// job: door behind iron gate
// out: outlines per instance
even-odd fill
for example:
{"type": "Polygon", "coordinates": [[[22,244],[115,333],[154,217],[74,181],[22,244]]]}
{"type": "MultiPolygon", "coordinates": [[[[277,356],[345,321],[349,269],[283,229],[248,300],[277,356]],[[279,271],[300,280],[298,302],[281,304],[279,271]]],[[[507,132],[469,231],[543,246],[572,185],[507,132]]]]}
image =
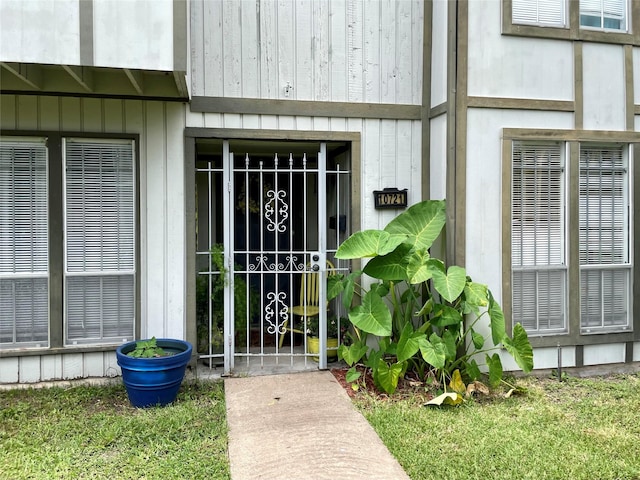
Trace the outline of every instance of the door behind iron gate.
{"type": "Polygon", "coordinates": [[[199,286],[205,293],[198,298],[198,340],[200,357],[211,367],[223,366],[226,373],[253,372],[258,370],[287,371],[327,367],[327,360],[336,359],[336,341],[330,339],[327,351],[327,333],[339,340],[344,331],[346,314],[339,298],[327,302],[326,276],[348,271],[348,263],[336,260],[334,254],[338,246],[348,235],[348,211],[350,188],[349,150],[342,145],[306,142],[288,143],[223,141],[221,161],[203,155],[197,164],[198,226],[199,286]],[[199,240],[206,235],[207,243],[199,240]]]}

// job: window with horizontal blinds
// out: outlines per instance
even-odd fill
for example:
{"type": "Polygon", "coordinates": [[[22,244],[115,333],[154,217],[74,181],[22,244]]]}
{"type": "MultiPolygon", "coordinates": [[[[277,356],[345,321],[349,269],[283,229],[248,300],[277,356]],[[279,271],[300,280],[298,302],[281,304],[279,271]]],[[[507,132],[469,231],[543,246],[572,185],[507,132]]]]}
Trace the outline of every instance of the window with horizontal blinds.
{"type": "Polygon", "coordinates": [[[522,324],[529,333],[549,333],[566,331],[566,288],[567,268],[565,258],[565,168],[563,151],[561,143],[534,143],[514,142],[512,154],[511,236],[512,268],[512,294],[513,322],[522,324]]]}
{"type": "Polygon", "coordinates": [[[96,141],[81,139],[65,140],[65,308],[66,344],[120,341],[133,337],[135,309],[135,189],[133,143],[129,141],[96,141]]]}
{"type": "Polygon", "coordinates": [[[513,23],[524,24],[531,24],[536,25],[562,27],[566,26],[566,12],[567,4],[566,0],[512,0],[512,19],[513,23]]]}
{"type": "Polygon", "coordinates": [[[630,206],[628,161],[624,146],[616,145],[602,146],[582,144],[580,148],[579,175],[579,234],[581,314],[581,327],[584,333],[596,333],[608,330],[623,330],[630,328],[631,292],[630,231],[629,210],[630,206]]]}
{"type": "Polygon", "coordinates": [[[48,248],[48,192],[47,149],[44,139],[16,139],[2,138],[0,142],[0,346],[4,348],[36,346],[47,346],[49,333],[48,294],[49,283],[48,248]]]}
{"type": "Polygon", "coordinates": [[[590,27],[598,29],[606,29],[622,31],[627,31],[627,0],[580,0],[580,25],[583,27],[590,27]]]}

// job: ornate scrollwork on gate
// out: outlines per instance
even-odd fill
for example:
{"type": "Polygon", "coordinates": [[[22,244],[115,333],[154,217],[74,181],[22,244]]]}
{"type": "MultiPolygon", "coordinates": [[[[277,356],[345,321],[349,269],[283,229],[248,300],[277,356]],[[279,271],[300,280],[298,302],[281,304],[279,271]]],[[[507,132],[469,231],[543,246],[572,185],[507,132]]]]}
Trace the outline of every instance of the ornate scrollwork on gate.
{"type": "Polygon", "coordinates": [[[289,309],[285,301],[287,296],[285,292],[270,292],[266,295],[269,302],[265,307],[265,319],[268,323],[267,330],[268,334],[275,334],[277,330],[279,334],[285,334],[285,325],[289,317],[288,311],[289,309]]]}
{"type": "Polygon", "coordinates": [[[268,199],[264,206],[265,216],[267,220],[267,229],[268,231],[281,233],[286,231],[286,225],[285,223],[288,218],[288,204],[284,201],[284,197],[286,197],[286,191],[282,190],[277,191],[273,190],[269,190],[265,193],[268,199]],[[276,210],[278,215],[276,216],[276,210]]]}

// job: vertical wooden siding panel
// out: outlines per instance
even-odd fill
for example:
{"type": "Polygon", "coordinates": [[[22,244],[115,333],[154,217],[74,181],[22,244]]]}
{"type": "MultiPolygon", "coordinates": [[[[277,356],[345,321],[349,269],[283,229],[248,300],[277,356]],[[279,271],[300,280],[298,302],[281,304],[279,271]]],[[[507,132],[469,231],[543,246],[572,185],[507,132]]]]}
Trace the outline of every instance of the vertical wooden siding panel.
{"type": "Polygon", "coordinates": [[[397,3],[397,19],[394,23],[396,30],[396,59],[393,76],[395,83],[394,101],[405,104],[412,103],[414,95],[413,79],[417,72],[422,72],[422,70],[417,68],[422,64],[413,64],[413,50],[414,50],[412,33],[417,19],[412,18],[412,12],[413,2],[404,1],[397,3]]]}
{"type": "Polygon", "coordinates": [[[396,55],[397,49],[396,26],[397,20],[396,3],[391,0],[381,0],[380,4],[381,6],[380,20],[381,24],[381,42],[380,55],[381,73],[380,77],[381,89],[381,96],[379,101],[383,103],[394,103],[396,100],[397,78],[396,55]]]}
{"type": "Polygon", "coordinates": [[[265,129],[278,129],[278,116],[274,115],[260,115],[260,128],[265,129]]]}
{"type": "Polygon", "coordinates": [[[81,123],[81,115],[80,98],[62,97],[60,98],[61,120],[62,118],[60,129],[64,131],[81,131],[82,126],[81,123]]]}
{"type": "Polygon", "coordinates": [[[241,16],[241,51],[242,63],[241,67],[242,75],[242,96],[246,98],[259,98],[260,94],[260,81],[259,52],[260,46],[258,38],[258,11],[256,10],[257,2],[240,2],[241,16]]]}
{"type": "Polygon", "coordinates": [[[422,76],[423,66],[423,47],[424,35],[429,33],[423,31],[425,3],[420,0],[414,0],[412,3],[412,12],[411,16],[412,22],[412,63],[413,67],[412,72],[412,98],[411,103],[421,105],[422,103],[423,80],[422,76]]]}
{"type": "Polygon", "coordinates": [[[80,378],[84,376],[83,364],[83,353],[75,353],[73,354],[64,354],[62,357],[62,379],[68,380],[73,379],[80,378]]]}
{"type": "Polygon", "coordinates": [[[36,356],[26,356],[20,358],[19,365],[19,383],[33,383],[41,381],[40,361],[40,357],[36,356]]]}
{"type": "Polygon", "coordinates": [[[185,125],[183,112],[186,107],[179,103],[168,102],[166,106],[167,164],[167,178],[171,180],[167,181],[166,200],[167,204],[166,213],[166,230],[167,244],[166,253],[167,312],[167,328],[164,333],[171,338],[185,338],[185,294],[184,290],[185,280],[185,250],[184,239],[186,226],[184,216],[185,209],[184,174],[184,148],[183,133],[185,125]]]}
{"type": "Polygon", "coordinates": [[[102,100],[95,98],[83,98],[81,101],[82,114],[81,112],[82,126],[82,132],[104,132],[102,122],[103,118],[102,111],[102,100]]]}
{"type": "Polygon", "coordinates": [[[313,53],[314,73],[313,82],[314,88],[313,100],[323,101],[329,101],[329,36],[328,27],[329,23],[328,14],[328,7],[325,1],[317,1],[313,3],[313,24],[312,28],[313,36],[313,53]]]}
{"type": "Polygon", "coordinates": [[[422,165],[423,160],[422,155],[422,121],[412,121],[411,124],[411,181],[408,188],[410,189],[408,198],[411,203],[415,203],[425,198],[422,191],[423,182],[422,181],[422,174],[423,170],[422,165]]]}
{"type": "Polygon", "coordinates": [[[117,365],[117,360],[115,352],[104,352],[104,366],[105,376],[112,377],[116,376],[121,375],[121,370],[118,364],[117,365]]]}
{"type": "Polygon", "coordinates": [[[364,81],[363,68],[363,0],[350,0],[347,4],[347,52],[348,78],[347,82],[348,86],[347,100],[353,102],[361,102],[364,100],[363,95],[363,85],[364,81]]]}
{"type": "Polygon", "coordinates": [[[143,335],[146,327],[148,297],[147,296],[147,280],[148,276],[147,269],[148,262],[147,254],[147,163],[146,146],[148,142],[146,136],[146,103],[138,100],[124,100],[122,104],[122,111],[123,132],[134,134],[140,134],[138,147],[139,163],[138,193],[140,201],[138,222],[139,226],[139,235],[138,241],[140,255],[138,276],[140,284],[140,311],[139,316],[136,320],[136,326],[140,326],[139,330],[143,335]]]}
{"type": "Polygon", "coordinates": [[[117,99],[103,99],[104,117],[104,132],[120,132],[124,131],[124,111],[123,113],[124,104],[123,100],[117,99]]]}
{"type": "Polygon", "coordinates": [[[48,381],[53,380],[60,379],[62,375],[62,355],[57,354],[55,355],[45,355],[40,357],[41,361],[40,371],[41,381],[48,381]]]}
{"type": "Polygon", "coordinates": [[[377,103],[381,102],[380,83],[380,4],[378,0],[365,0],[364,9],[364,72],[365,87],[364,96],[364,102],[377,103]]]}
{"type": "Polygon", "coordinates": [[[381,120],[369,119],[363,121],[362,136],[362,159],[366,159],[361,166],[361,176],[360,180],[362,187],[361,229],[375,229],[380,228],[380,224],[377,215],[371,215],[375,212],[372,192],[381,188],[380,154],[381,148],[381,120]]]}
{"type": "Polygon", "coordinates": [[[276,98],[293,99],[293,91],[289,91],[289,97],[285,96],[284,87],[288,82],[293,85],[295,76],[295,64],[296,60],[295,53],[295,30],[293,22],[295,13],[295,4],[289,0],[280,0],[277,7],[278,17],[278,78],[276,98]]]}
{"type": "Polygon", "coordinates": [[[104,360],[103,352],[91,352],[83,354],[84,374],[85,377],[101,377],[105,375],[104,360]]]}
{"type": "Polygon", "coordinates": [[[308,0],[299,0],[296,4],[295,14],[296,16],[295,28],[296,36],[296,66],[293,97],[298,100],[313,100],[313,79],[314,75],[313,52],[312,17],[312,2],[308,0]]]}
{"type": "Polygon", "coordinates": [[[329,93],[331,101],[346,101],[348,97],[347,54],[347,26],[346,21],[347,9],[345,0],[332,0],[329,4],[329,30],[330,38],[329,55],[330,66],[329,64],[330,78],[329,93]]]}
{"type": "Polygon", "coordinates": [[[241,80],[242,82],[241,57],[242,47],[240,38],[242,31],[240,19],[240,5],[234,1],[223,3],[223,30],[224,34],[223,66],[224,76],[223,95],[229,97],[240,97],[242,93],[241,80]]]}
{"type": "Polygon", "coordinates": [[[0,383],[18,383],[19,377],[19,357],[10,357],[8,358],[0,358],[0,383]]]}
{"type": "Polygon", "coordinates": [[[205,22],[204,18],[205,12],[204,0],[191,0],[190,15],[190,35],[191,49],[190,53],[191,59],[191,75],[190,80],[191,84],[192,94],[196,96],[200,96],[205,94],[205,61],[206,63],[204,45],[205,45],[204,34],[205,22]]]}
{"type": "Polygon", "coordinates": [[[39,111],[38,99],[34,96],[22,95],[18,97],[18,102],[17,129],[33,130],[39,128],[38,122],[39,122],[39,111]]]}
{"type": "Polygon", "coordinates": [[[204,27],[203,37],[204,43],[203,47],[204,55],[204,90],[203,94],[207,96],[222,96],[224,91],[223,84],[223,54],[225,46],[224,41],[222,6],[222,2],[218,1],[204,1],[203,29],[204,27]]]}
{"type": "Polygon", "coordinates": [[[55,131],[59,130],[60,125],[59,106],[59,99],[51,96],[46,96],[44,97],[39,97],[40,107],[39,106],[40,114],[40,128],[43,130],[55,131]]]}
{"type": "MultiPolygon", "coordinates": [[[[381,188],[401,186],[398,183],[398,168],[406,168],[406,159],[399,156],[397,151],[398,145],[398,122],[394,120],[381,120],[380,149],[379,161],[380,183],[381,188]]],[[[398,214],[395,210],[390,209],[386,210],[380,210],[380,229],[398,214]]]]}
{"type": "Polygon", "coordinates": [[[277,75],[278,69],[278,47],[277,42],[278,38],[277,25],[277,4],[275,0],[265,0],[260,3],[260,29],[259,27],[260,62],[261,98],[277,98],[278,91],[277,87],[278,81],[277,75]]]}
{"type": "Polygon", "coordinates": [[[146,185],[146,258],[147,262],[145,270],[146,276],[146,317],[142,316],[141,335],[147,337],[154,335],[158,337],[165,336],[165,317],[166,285],[165,280],[167,272],[166,263],[167,254],[166,247],[166,213],[167,181],[165,141],[163,137],[164,131],[164,112],[163,103],[157,102],[148,102],[146,106],[145,133],[147,139],[144,156],[141,160],[146,160],[146,176],[141,179],[146,185]]]}
{"type": "Polygon", "coordinates": [[[16,107],[17,97],[14,95],[0,95],[0,128],[9,130],[12,129],[17,129],[17,122],[16,107]]]}

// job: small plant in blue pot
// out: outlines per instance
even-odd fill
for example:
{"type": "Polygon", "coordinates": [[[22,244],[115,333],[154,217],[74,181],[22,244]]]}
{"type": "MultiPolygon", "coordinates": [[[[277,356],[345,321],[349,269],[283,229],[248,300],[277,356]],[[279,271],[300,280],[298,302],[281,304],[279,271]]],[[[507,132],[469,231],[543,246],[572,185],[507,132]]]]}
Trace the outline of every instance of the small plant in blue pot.
{"type": "Polygon", "coordinates": [[[188,364],[192,355],[192,345],[186,341],[174,339],[157,339],[153,336],[151,339],[129,342],[118,347],[116,351],[117,362],[121,369],[124,384],[130,401],[133,406],[143,408],[153,406],[163,406],[173,402],[176,398],[188,364]]]}

